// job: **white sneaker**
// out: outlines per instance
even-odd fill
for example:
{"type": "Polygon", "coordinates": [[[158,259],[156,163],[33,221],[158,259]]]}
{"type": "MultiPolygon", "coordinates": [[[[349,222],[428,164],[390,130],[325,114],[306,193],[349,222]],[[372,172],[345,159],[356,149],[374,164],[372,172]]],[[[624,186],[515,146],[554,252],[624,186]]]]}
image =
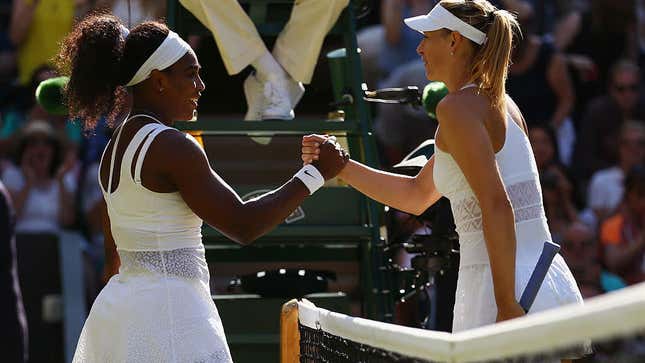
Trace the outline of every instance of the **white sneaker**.
{"type": "MultiPolygon", "coordinates": [[[[262,120],[262,115],[265,103],[264,91],[264,85],[256,76],[255,72],[252,72],[245,80],[243,83],[243,87],[248,109],[244,119],[246,121],[257,121],[262,120]]],[[[248,134],[253,141],[261,145],[268,145],[271,141],[273,137],[267,136],[261,136],[261,133],[254,133],[252,132],[248,134]]]]}
{"type": "Polygon", "coordinates": [[[247,77],[243,83],[243,87],[248,109],[246,114],[243,119],[247,121],[252,120],[262,120],[263,109],[265,104],[264,93],[264,85],[257,79],[255,72],[253,72],[247,77]]]}
{"type": "Polygon", "coordinates": [[[294,118],[294,114],[293,109],[289,95],[287,81],[286,79],[278,79],[276,80],[267,80],[264,84],[264,88],[265,106],[262,115],[262,119],[275,119],[290,120],[294,118]]]}
{"type": "Polygon", "coordinates": [[[305,90],[304,86],[302,82],[298,82],[289,76],[287,82],[287,89],[291,103],[292,109],[294,109],[301,99],[304,94],[305,90]]]}
{"type": "Polygon", "coordinates": [[[294,118],[293,108],[298,104],[304,94],[305,89],[302,83],[294,80],[290,77],[273,82],[260,80],[254,71],[247,77],[243,83],[243,87],[247,105],[247,112],[244,117],[244,120],[281,119],[285,119],[289,120],[294,118]],[[287,92],[288,106],[284,101],[284,91],[285,87],[287,92]],[[270,95],[277,94],[277,97],[271,97],[271,100],[267,100],[266,92],[270,95]],[[267,87],[270,82],[272,84],[267,87]]]}

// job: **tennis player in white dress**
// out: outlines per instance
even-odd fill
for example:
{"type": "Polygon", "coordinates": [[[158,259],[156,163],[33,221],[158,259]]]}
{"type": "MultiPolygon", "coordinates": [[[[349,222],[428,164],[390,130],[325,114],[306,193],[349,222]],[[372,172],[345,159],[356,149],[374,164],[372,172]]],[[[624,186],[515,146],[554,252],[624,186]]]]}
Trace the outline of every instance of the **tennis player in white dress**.
{"type": "MultiPolygon", "coordinates": [[[[506,94],[504,86],[509,63],[513,34],[518,26],[513,14],[497,9],[485,0],[442,0],[426,15],[405,19],[406,24],[425,35],[417,49],[424,62],[428,79],[444,82],[450,93],[436,106],[439,125],[435,139],[435,153],[416,177],[408,177],[372,169],[352,160],[338,176],[363,193],[384,204],[417,215],[423,212],[443,195],[450,200],[460,243],[460,262],[454,312],[453,333],[525,315],[518,301],[536,265],[545,241],[551,240],[543,205],[538,173],[523,118],[518,108],[506,94]]],[[[572,274],[560,255],[555,256],[529,313],[570,304],[582,304],[582,298],[572,274]]],[[[304,163],[317,159],[315,144],[325,140],[325,136],[311,135],[303,138],[302,156],[304,163]]]]}
{"type": "Polygon", "coordinates": [[[209,288],[209,274],[201,233],[202,219],[238,243],[248,244],[280,223],[309,195],[338,173],[349,157],[331,141],[320,145],[325,161],[305,166],[280,188],[248,201],[243,201],[211,168],[205,153],[195,139],[171,127],[174,120],[190,120],[195,112],[200,94],[206,88],[199,75],[200,66],[194,53],[187,43],[161,23],[147,21],[128,32],[117,18],[107,15],[93,15],[81,21],[66,39],[59,58],[70,75],[66,96],[72,117],[80,117],[88,128],[104,115],[113,120],[122,110],[135,109],[116,129],[102,156],[99,177],[105,203],[105,232],[107,284],[95,301],[82,331],[73,361],[86,363],[149,362],[161,363],[232,362],[224,330],[209,288]]]}

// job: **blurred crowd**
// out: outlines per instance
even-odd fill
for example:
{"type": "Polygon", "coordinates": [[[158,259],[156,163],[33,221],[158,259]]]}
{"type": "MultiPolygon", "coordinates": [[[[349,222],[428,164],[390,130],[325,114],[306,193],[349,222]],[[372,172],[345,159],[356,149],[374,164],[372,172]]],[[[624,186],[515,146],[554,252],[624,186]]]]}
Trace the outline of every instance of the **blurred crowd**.
{"type": "MultiPolygon", "coordinates": [[[[529,136],[538,165],[547,217],[554,240],[561,244],[563,256],[571,267],[585,298],[645,280],[645,89],[641,70],[645,65],[645,0],[492,0],[496,6],[517,13],[524,34],[517,39],[507,85],[507,91],[520,107],[529,127],[529,136]]],[[[102,197],[97,181],[98,160],[112,132],[103,121],[95,130],[83,130],[78,121],[47,113],[35,100],[35,89],[41,81],[58,76],[52,61],[58,50],[58,44],[71,29],[74,22],[93,9],[108,9],[130,25],[164,17],[166,1],[140,0],[0,0],[0,178],[11,196],[16,214],[16,233],[21,234],[57,234],[63,230],[75,230],[83,236],[85,257],[95,277],[88,284],[89,297],[98,292],[102,262],[102,235],[99,202],[102,197]]],[[[381,0],[375,10],[381,20],[361,26],[358,35],[365,80],[370,89],[414,85],[422,88],[428,82],[416,51],[421,35],[404,26],[403,18],[427,13],[436,2],[432,0],[381,0]]],[[[433,137],[437,125],[424,112],[407,106],[381,105],[376,110],[374,124],[384,167],[393,165],[424,140],[433,137]]]]}

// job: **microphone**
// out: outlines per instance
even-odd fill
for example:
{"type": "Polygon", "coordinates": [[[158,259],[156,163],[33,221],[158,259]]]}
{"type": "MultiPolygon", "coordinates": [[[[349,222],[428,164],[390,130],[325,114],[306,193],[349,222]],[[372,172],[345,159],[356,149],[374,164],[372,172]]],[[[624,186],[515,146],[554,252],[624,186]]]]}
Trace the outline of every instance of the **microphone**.
{"type": "Polygon", "coordinates": [[[422,94],[417,87],[413,86],[380,89],[374,90],[365,90],[363,99],[369,102],[395,104],[409,104],[415,108],[421,106],[432,119],[436,120],[436,107],[440,100],[448,94],[448,90],[443,82],[433,81],[425,85],[422,94]]]}
{"type": "Polygon", "coordinates": [[[365,91],[364,99],[369,102],[387,103],[396,104],[410,104],[414,107],[417,107],[421,105],[421,99],[418,87],[414,86],[406,86],[408,87],[387,88],[370,91],[365,91]]]}

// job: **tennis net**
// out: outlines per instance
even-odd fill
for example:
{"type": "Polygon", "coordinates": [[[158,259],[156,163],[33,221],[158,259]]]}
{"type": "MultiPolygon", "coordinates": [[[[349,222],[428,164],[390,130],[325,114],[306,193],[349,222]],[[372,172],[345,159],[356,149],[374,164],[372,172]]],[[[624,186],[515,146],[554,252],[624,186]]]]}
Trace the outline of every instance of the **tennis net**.
{"type": "Polygon", "coordinates": [[[522,318],[454,334],[417,329],[352,317],[318,308],[306,300],[298,302],[293,300],[283,307],[281,353],[283,363],[301,362],[305,363],[332,362],[424,363],[429,362],[558,362],[562,359],[584,357],[583,362],[616,362],[620,363],[645,362],[645,283],[587,300],[584,306],[568,306],[528,315],[522,318]]]}

